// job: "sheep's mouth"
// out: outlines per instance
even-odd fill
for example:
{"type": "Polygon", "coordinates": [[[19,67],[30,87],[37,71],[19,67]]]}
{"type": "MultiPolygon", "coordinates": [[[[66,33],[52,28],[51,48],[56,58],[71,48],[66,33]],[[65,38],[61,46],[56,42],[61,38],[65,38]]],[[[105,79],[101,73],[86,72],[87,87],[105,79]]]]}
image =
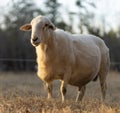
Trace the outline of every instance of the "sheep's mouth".
{"type": "Polygon", "coordinates": [[[38,46],[39,44],[39,42],[34,43],[35,46],[38,46]]]}
{"type": "Polygon", "coordinates": [[[36,42],[32,42],[32,45],[36,47],[37,46],[41,43],[37,41],[36,42]]]}

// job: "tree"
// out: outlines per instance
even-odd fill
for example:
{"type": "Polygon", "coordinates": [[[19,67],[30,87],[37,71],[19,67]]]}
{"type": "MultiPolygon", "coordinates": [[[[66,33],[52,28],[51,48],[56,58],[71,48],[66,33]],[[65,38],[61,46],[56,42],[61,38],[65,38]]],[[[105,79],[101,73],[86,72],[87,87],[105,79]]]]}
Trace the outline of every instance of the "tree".
{"type": "Polygon", "coordinates": [[[46,0],[45,3],[45,7],[46,7],[44,12],[46,16],[47,15],[55,25],[56,23],[57,25],[57,20],[59,16],[60,18],[59,14],[60,15],[59,9],[61,6],[61,4],[56,0],[46,0]]]}
{"type": "Polygon", "coordinates": [[[64,20],[62,16],[61,17],[61,12],[59,10],[62,6],[62,4],[57,1],[59,0],[47,0],[43,3],[45,4],[44,14],[49,17],[50,20],[59,28],[70,31],[71,27],[70,29],[70,25],[67,25],[64,20]]]}
{"type": "Polygon", "coordinates": [[[94,15],[91,11],[90,13],[88,6],[94,8],[95,8],[95,4],[86,0],[78,0],[76,1],[76,5],[78,8],[78,13],[77,13],[79,20],[79,26],[77,26],[81,29],[80,30],[82,34],[84,30],[84,27],[86,27],[86,29],[91,22],[91,19],[93,19],[94,15]]]}
{"type": "MultiPolygon", "coordinates": [[[[18,0],[20,1],[13,2],[10,7],[9,10],[9,11],[4,17],[4,25],[5,27],[3,33],[4,31],[5,35],[4,42],[6,43],[4,48],[4,52],[6,48],[6,52],[4,54],[3,58],[27,59],[35,59],[35,53],[34,49],[30,43],[30,33],[27,34],[27,35],[20,31],[19,28],[21,25],[27,22],[30,22],[31,20],[34,16],[42,13],[42,11],[36,7],[34,3],[29,0],[23,1],[25,0],[18,0]]],[[[30,62],[21,61],[21,62],[6,61],[5,64],[8,69],[21,70],[29,69],[34,67],[35,63],[30,64],[30,62]]]]}

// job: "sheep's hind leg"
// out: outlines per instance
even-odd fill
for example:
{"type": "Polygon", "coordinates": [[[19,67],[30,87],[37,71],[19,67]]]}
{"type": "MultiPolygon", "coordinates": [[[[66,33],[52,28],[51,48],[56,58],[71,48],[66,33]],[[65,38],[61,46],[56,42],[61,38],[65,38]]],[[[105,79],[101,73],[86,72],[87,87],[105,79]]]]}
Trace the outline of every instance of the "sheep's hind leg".
{"type": "Polygon", "coordinates": [[[106,55],[108,56],[103,59],[104,62],[101,63],[101,69],[100,67],[99,77],[101,88],[102,96],[101,100],[104,102],[106,95],[107,85],[106,80],[109,69],[110,65],[110,62],[109,55],[106,55]]]}
{"type": "Polygon", "coordinates": [[[87,86],[81,86],[83,87],[79,87],[78,93],[76,99],[76,103],[79,99],[79,101],[82,101],[82,99],[85,93],[86,87],[87,86]]]}
{"type": "Polygon", "coordinates": [[[102,96],[101,100],[104,102],[106,95],[107,85],[106,81],[106,77],[107,73],[101,73],[99,77],[100,81],[101,88],[102,96]]]}
{"type": "Polygon", "coordinates": [[[48,92],[48,99],[52,99],[52,88],[53,90],[52,82],[48,82],[50,83],[46,83],[46,87],[48,92]]]}

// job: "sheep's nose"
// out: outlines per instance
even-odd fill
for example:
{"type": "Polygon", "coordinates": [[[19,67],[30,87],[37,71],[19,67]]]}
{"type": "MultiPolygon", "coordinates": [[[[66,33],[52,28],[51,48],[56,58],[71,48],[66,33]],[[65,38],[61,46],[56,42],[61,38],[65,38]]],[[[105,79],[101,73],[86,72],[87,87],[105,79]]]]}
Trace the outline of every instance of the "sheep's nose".
{"type": "Polygon", "coordinates": [[[36,42],[38,39],[38,37],[35,37],[31,40],[34,42],[36,42]]]}

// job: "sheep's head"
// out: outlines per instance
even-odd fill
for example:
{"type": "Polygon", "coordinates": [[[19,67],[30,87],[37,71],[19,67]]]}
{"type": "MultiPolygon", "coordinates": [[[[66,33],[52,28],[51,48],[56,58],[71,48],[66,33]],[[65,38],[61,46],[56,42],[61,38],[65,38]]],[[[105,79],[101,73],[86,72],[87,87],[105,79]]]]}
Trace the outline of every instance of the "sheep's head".
{"type": "Polygon", "coordinates": [[[49,19],[43,16],[38,16],[36,17],[32,20],[30,24],[26,24],[20,27],[20,30],[24,31],[28,31],[32,30],[31,37],[31,42],[33,46],[38,46],[40,43],[45,41],[48,36],[46,36],[50,33],[48,32],[55,30],[55,27],[49,19]]]}

